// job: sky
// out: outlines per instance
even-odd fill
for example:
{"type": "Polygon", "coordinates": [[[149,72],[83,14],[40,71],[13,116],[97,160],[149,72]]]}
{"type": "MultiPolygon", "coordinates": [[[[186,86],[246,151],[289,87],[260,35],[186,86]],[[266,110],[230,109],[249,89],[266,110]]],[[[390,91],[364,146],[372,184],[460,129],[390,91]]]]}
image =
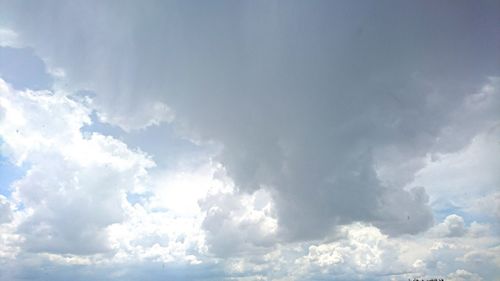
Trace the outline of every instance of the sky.
{"type": "Polygon", "coordinates": [[[0,1],[0,280],[243,280],[297,280],[397,280],[442,278],[453,281],[496,281],[500,275],[500,4],[496,1],[134,1],[57,1],[0,1]]]}

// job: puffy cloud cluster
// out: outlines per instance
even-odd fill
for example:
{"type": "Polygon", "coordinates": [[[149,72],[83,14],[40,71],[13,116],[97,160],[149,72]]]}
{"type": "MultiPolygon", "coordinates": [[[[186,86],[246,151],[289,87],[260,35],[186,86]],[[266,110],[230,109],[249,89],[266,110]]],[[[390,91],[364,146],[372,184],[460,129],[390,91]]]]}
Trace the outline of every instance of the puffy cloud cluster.
{"type": "Polygon", "coordinates": [[[454,214],[447,216],[444,221],[444,222],[434,227],[437,231],[438,231],[439,235],[450,237],[453,237],[460,236],[464,235],[466,230],[465,227],[464,219],[457,215],[454,214]]]}
{"type": "Polygon", "coordinates": [[[448,224],[450,220],[463,218],[451,214],[449,218],[418,236],[402,236],[394,238],[384,234],[377,227],[359,223],[343,226],[335,233],[320,241],[299,242],[282,244],[268,248],[265,252],[248,251],[242,256],[233,255],[225,258],[226,274],[238,280],[316,280],[320,279],[349,280],[403,280],[417,278],[458,278],[465,271],[473,277],[481,278],[481,280],[494,280],[499,266],[497,238],[490,225],[474,222],[464,228],[463,236],[435,236],[441,225],[448,224]]]}
{"type": "Polygon", "coordinates": [[[277,222],[270,195],[264,191],[257,191],[250,195],[239,195],[232,192],[212,194],[208,196],[201,202],[200,206],[206,213],[203,223],[203,227],[207,232],[207,241],[213,253],[221,257],[230,257],[252,255],[256,253],[266,253],[277,241],[277,222]]]}
{"type": "Polygon", "coordinates": [[[123,206],[126,202],[126,193],[140,190],[145,183],[146,170],[155,164],[140,151],[132,151],[123,143],[115,139],[98,134],[82,135],[79,128],[90,122],[89,109],[60,93],[24,91],[16,91],[1,79],[0,84],[0,109],[2,113],[0,121],[0,134],[2,138],[2,154],[7,156],[12,162],[20,165],[25,162],[29,164],[29,169],[24,177],[12,184],[12,197],[20,212],[24,213],[24,218],[19,222],[18,231],[24,236],[24,246],[28,251],[56,253],[88,254],[97,253],[109,250],[106,228],[113,223],[120,223],[123,219],[123,206]]]}
{"type": "MultiPolygon", "coordinates": [[[[198,206],[198,200],[205,197],[209,189],[213,191],[228,189],[223,182],[214,180],[214,174],[218,168],[210,163],[194,170],[156,171],[154,180],[148,174],[155,165],[149,156],[139,150],[133,150],[120,140],[94,132],[83,132],[82,127],[90,123],[92,100],[51,91],[16,90],[0,79],[0,121],[1,153],[12,163],[28,167],[24,176],[12,183],[8,197],[0,196],[0,247],[0,258],[5,267],[0,273],[0,277],[17,280],[36,266],[44,270],[37,273],[58,278],[65,273],[44,271],[45,266],[59,268],[75,266],[95,266],[99,264],[135,264],[139,262],[164,264],[198,265],[206,254],[205,237],[202,228],[203,214],[198,206]]],[[[115,278],[116,269],[112,267],[97,274],[115,278]]]]}
{"type": "Polygon", "coordinates": [[[401,272],[405,272],[404,264],[399,259],[399,245],[387,239],[387,236],[380,233],[380,230],[374,227],[367,227],[359,224],[351,225],[342,228],[338,237],[334,237],[339,241],[323,244],[310,246],[308,250],[308,254],[299,260],[299,264],[308,269],[302,269],[306,272],[312,272],[317,274],[358,276],[361,275],[378,275],[386,273],[397,274],[401,272]]]}
{"type": "Polygon", "coordinates": [[[187,217],[179,217],[171,213],[151,210],[139,204],[136,204],[126,211],[128,219],[120,224],[115,224],[109,227],[110,245],[116,252],[111,261],[115,263],[129,263],[146,262],[164,264],[174,263],[175,264],[189,264],[194,265],[199,264],[206,260],[206,249],[204,235],[200,227],[200,220],[187,217]]]}
{"type": "Polygon", "coordinates": [[[378,279],[375,277],[390,276],[392,280],[400,280],[406,278],[432,278],[441,277],[456,278],[468,276],[482,280],[494,280],[499,265],[497,239],[494,232],[486,225],[474,222],[468,227],[462,227],[463,234],[453,236],[449,235],[437,237],[436,232],[443,225],[451,226],[455,221],[464,221],[459,215],[451,215],[440,224],[435,226],[418,237],[405,236],[395,239],[381,233],[379,229],[368,225],[355,224],[343,227],[336,236],[331,238],[335,241],[309,245],[305,254],[295,260],[295,264],[301,269],[297,271],[298,280],[313,280],[326,276],[341,280],[366,279],[378,279]]]}
{"type": "Polygon", "coordinates": [[[472,273],[462,269],[458,269],[457,271],[448,275],[448,280],[455,281],[481,281],[483,280],[478,274],[472,273]]]}

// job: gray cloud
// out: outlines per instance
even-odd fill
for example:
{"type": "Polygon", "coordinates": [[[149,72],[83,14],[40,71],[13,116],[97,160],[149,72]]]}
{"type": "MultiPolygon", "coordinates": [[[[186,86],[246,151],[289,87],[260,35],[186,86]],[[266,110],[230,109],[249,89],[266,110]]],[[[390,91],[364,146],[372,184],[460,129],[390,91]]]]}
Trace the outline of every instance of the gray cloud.
{"type": "Polygon", "coordinates": [[[49,88],[52,82],[52,78],[46,71],[44,62],[33,53],[33,50],[27,49],[4,47],[0,47],[0,77],[14,86],[15,88],[22,89],[40,90],[49,88]]]}
{"type": "Polygon", "coordinates": [[[395,185],[382,181],[376,171],[380,164],[390,170],[433,153],[455,151],[469,142],[488,117],[471,115],[477,122],[462,124],[457,116],[466,100],[488,82],[487,77],[499,75],[497,42],[499,2],[367,2],[363,3],[327,2],[220,2],[210,4],[177,2],[147,4],[73,1],[69,2],[3,2],[2,14],[26,42],[50,63],[64,68],[72,87],[96,91],[99,110],[110,117],[109,121],[130,128],[136,128],[164,118],[163,113],[152,110],[158,102],[164,102],[175,111],[177,125],[186,128],[200,139],[217,141],[223,145],[219,158],[242,192],[251,192],[260,188],[268,189],[276,202],[280,231],[285,239],[319,238],[335,226],[356,221],[372,222],[390,234],[415,233],[424,230],[433,223],[424,188],[403,189],[419,166],[411,165],[403,172],[407,175],[395,185]],[[392,151],[396,156],[387,156],[388,161],[381,163],[382,154],[392,151]],[[449,131],[454,126],[462,129],[449,131]]]}
{"type": "Polygon", "coordinates": [[[10,203],[4,196],[0,195],[0,224],[10,222],[12,219],[12,208],[10,203]]]}

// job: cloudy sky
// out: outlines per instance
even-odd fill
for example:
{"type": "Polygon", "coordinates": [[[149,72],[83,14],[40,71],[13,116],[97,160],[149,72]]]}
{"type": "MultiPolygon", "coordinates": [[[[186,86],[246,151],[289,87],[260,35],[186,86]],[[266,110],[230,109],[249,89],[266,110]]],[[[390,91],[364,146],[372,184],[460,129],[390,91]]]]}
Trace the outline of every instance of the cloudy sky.
{"type": "Polygon", "coordinates": [[[0,1],[0,280],[131,280],[403,280],[420,277],[460,281],[498,280],[500,269],[500,1],[493,1],[32,1],[0,1]]]}

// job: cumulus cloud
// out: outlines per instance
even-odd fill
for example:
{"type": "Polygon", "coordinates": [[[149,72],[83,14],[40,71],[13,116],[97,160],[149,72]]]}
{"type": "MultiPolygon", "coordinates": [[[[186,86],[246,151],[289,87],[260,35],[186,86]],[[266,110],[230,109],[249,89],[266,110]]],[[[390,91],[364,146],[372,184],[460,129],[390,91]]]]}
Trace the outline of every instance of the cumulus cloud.
{"type": "MultiPolygon", "coordinates": [[[[295,259],[295,264],[301,269],[296,272],[297,280],[317,280],[314,278],[329,276],[336,279],[343,280],[379,278],[386,277],[392,280],[399,280],[407,278],[431,278],[442,277],[453,278],[468,278],[459,272],[465,271],[479,273],[486,280],[493,280],[499,265],[495,256],[498,251],[496,244],[498,240],[493,232],[487,226],[474,223],[464,235],[458,236],[446,236],[436,237],[434,228],[417,237],[406,236],[397,238],[391,238],[381,233],[379,229],[372,226],[358,224],[344,226],[336,236],[331,238],[333,242],[314,243],[308,247],[304,255],[295,259]],[[473,234],[472,228],[482,228],[483,232],[479,238],[473,234]]],[[[451,216],[441,223],[449,226],[450,221],[457,220],[457,216],[451,216]]],[[[471,273],[471,278],[478,275],[471,273]]]]}
{"type": "Polygon", "coordinates": [[[21,164],[26,161],[30,167],[25,176],[13,184],[13,197],[21,212],[25,213],[25,217],[18,227],[24,238],[24,246],[28,251],[43,252],[87,254],[108,250],[106,227],[123,219],[122,213],[126,192],[136,190],[143,184],[147,169],[155,165],[147,156],[138,151],[132,151],[123,143],[115,139],[97,134],[83,136],[79,129],[90,121],[88,109],[61,94],[48,92],[16,91],[0,79],[0,104],[3,113],[0,123],[0,134],[2,138],[2,154],[8,156],[13,163],[21,164]]]}
{"type": "Polygon", "coordinates": [[[469,272],[467,271],[462,269],[458,269],[457,271],[448,275],[449,280],[456,281],[466,281],[464,280],[471,281],[479,281],[483,280],[478,274],[469,272]]]}
{"type": "Polygon", "coordinates": [[[127,263],[144,262],[170,264],[180,264],[195,265],[203,262],[210,263],[206,258],[206,250],[204,234],[200,227],[201,221],[199,218],[183,217],[168,212],[157,210],[152,210],[147,207],[138,204],[129,207],[126,211],[128,218],[123,222],[109,227],[110,245],[116,253],[109,261],[120,264],[127,263]]]}
{"type": "Polygon", "coordinates": [[[381,274],[385,272],[395,273],[404,272],[404,264],[398,260],[399,245],[387,239],[387,236],[381,234],[379,229],[356,224],[351,226],[343,227],[337,242],[309,246],[308,254],[298,260],[301,266],[309,267],[307,271],[331,275],[344,275],[346,274],[354,276],[359,275],[381,274]]]}
{"type": "Polygon", "coordinates": [[[221,257],[229,257],[251,255],[257,253],[266,253],[277,240],[277,222],[272,201],[269,194],[264,191],[257,191],[250,195],[238,195],[233,192],[225,193],[219,193],[207,196],[201,203],[201,207],[206,213],[203,223],[203,227],[207,232],[207,242],[213,253],[221,257]]]}
{"type": "Polygon", "coordinates": [[[447,216],[443,222],[433,227],[432,231],[436,233],[438,235],[436,236],[449,237],[458,237],[463,235],[466,233],[467,229],[466,229],[464,220],[462,217],[455,214],[454,214],[447,216]]]}
{"type": "Polygon", "coordinates": [[[446,225],[449,232],[448,235],[451,236],[459,236],[463,235],[465,231],[464,224],[464,220],[460,216],[454,215],[450,215],[445,219],[444,224],[446,225]]]}
{"type": "Polygon", "coordinates": [[[476,273],[486,280],[494,280],[499,263],[495,256],[498,252],[497,239],[494,232],[489,229],[490,225],[482,225],[474,222],[463,236],[443,236],[437,237],[433,229],[416,236],[401,236],[394,238],[384,234],[374,226],[358,223],[354,223],[340,228],[336,233],[329,236],[322,241],[316,241],[289,243],[270,248],[264,254],[256,255],[250,251],[241,256],[230,256],[225,259],[228,273],[236,275],[243,280],[313,280],[324,279],[347,280],[397,280],[417,278],[452,278],[458,269],[476,273]],[[482,228],[480,238],[473,233],[482,228]]]}

